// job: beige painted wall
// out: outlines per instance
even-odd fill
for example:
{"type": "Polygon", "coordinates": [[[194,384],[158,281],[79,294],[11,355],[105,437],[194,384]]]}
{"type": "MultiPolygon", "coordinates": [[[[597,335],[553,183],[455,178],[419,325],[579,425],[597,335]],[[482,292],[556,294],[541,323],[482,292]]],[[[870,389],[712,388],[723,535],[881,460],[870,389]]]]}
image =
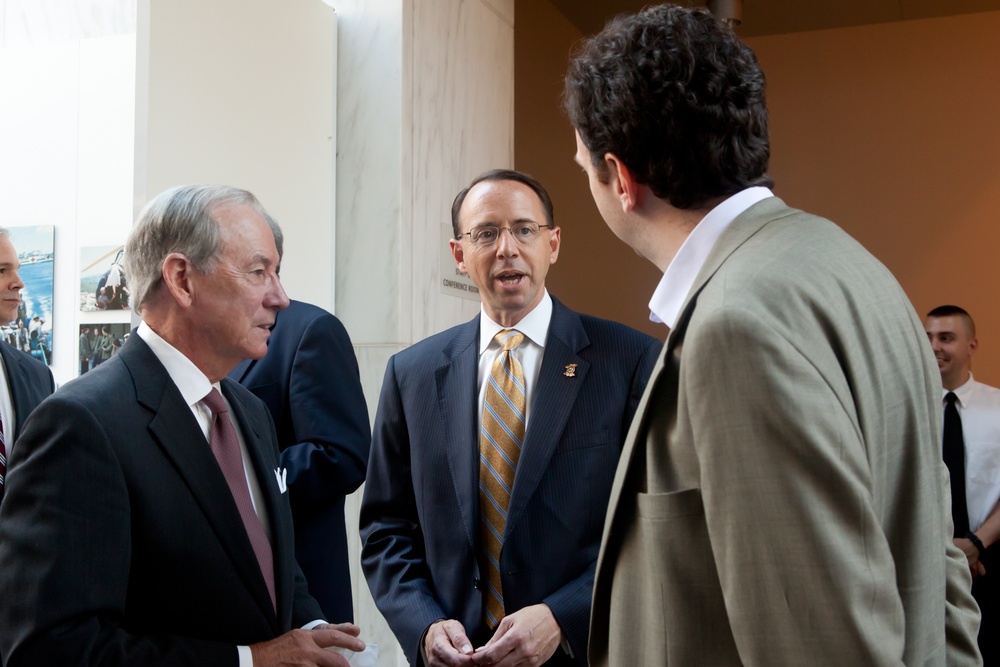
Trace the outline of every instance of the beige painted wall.
{"type": "Polygon", "coordinates": [[[572,129],[561,108],[562,82],[571,45],[582,37],[580,32],[546,0],[517,0],[515,7],[515,58],[514,159],[516,168],[530,173],[541,181],[553,199],[556,223],[562,228],[562,245],[558,262],[549,273],[546,287],[568,306],[587,313],[624,322],[662,339],[666,334],[665,327],[649,322],[647,302],[661,275],[653,265],[639,258],[610,232],[601,219],[590,195],[585,174],[572,160],[576,147],[572,129]]]}
{"type": "MultiPolygon", "coordinates": [[[[995,293],[1000,283],[1000,264],[997,260],[1000,213],[1000,130],[1000,86],[996,85],[996,63],[1000,61],[1000,12],[749,39],[768,78],[772,144],[771,170],[777,181],[776,193],[794,206],[830,217],[861,242],[893,271],[920,314],[944,302],[966,307],[977,321],[980,345],[974,369],[978,379],[1000,385],[1000,301],[995,293]]],[[[579,169],[572,163],[573,137],[558,102],[567,55],[580,33],[546,0],[517,0],[515,34],[515,165],[538,176],[551,189],[564,236],[563,254],[549,281],[551,290],[572,306],[652,331],[646,320],[646,303],[658,277],[653,267],[635,256],[603,227],[579,169]]]]}

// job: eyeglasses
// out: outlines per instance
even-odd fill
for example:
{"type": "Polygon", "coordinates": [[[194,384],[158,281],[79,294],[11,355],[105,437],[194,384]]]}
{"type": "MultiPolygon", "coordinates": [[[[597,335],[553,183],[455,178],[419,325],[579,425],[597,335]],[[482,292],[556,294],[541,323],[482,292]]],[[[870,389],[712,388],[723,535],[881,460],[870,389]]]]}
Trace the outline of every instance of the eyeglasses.
{"type": "Polygon", "coordinates": [[[458,234],[455,238],[460,239],[464,236],[469,236],[471,242],[480,247],[489,247],[497,242],[502,231],[507,230],[518,244],[527,245],[535,241],[538,237],[542,229],[555,227],[551,224],[541,225],[531,221],[518,221],[507,227],[500,227],[493,225],[485,225],[477,227],[468,232],[458,234]]]}

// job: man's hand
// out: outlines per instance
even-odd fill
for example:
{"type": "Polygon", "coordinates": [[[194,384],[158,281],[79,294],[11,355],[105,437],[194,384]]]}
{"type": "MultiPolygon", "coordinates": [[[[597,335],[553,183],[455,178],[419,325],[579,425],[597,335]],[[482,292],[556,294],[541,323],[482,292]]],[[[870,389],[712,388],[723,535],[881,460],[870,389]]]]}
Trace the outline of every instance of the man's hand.
{"type": "Polygon", "coordinates": [[[286,666],[309,667],[348,667],[348,662],[335,652],[324,650],[329,647],[338,647],[356,651],[364,651],[365,645],[358,637],[360,630],[357,626],[349,623],[341,624],[324,624],[310,630],[295,629],[270,641],[250,645],[254,667],[281,667],[286,666]]]}
{"type": "Polygon", "coordinates": [[[539,665],[547,661],[557,650],[562,640],[562,632],[549,607],[545,603],[524,608],[503,618],[498,626],[494,635],[485,646],[477,650],[474,656],[475,663],[481,665],[495,665],[499,667],[515,667],[519,665],[539,665]]]}
{"type": "Polygon", "coordinates": [[[963,551],[967,557],[970,569],[973,579],[983,576],[986,572],[985,567],[979,559],[980,554],[977,548],[973,542],[966,538],[953,538],[955,545],[963,551]]]}
{"type": "Polygon", "coordinates": [[[424,659],[427,667],[455,667],[470,666],[475,664],[472,658],[473,648],[462,624],[456,620],[449,619],[438,621],[431,624],[425,633],[423,647],[424,659]]]}

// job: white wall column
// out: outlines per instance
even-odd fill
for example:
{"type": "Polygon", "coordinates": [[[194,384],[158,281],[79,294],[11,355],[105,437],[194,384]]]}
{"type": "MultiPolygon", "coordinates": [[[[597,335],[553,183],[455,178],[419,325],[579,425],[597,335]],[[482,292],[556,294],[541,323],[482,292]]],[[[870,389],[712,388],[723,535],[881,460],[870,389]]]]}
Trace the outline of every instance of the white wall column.
{"type": "Polygon", "coordinates": [[[335,11],[321,0],[138,0],[135,171],[136,213],[151,198],[171,186],[193,183],[227,184],[251,190],[281,225],[285,236],[285,256],[281,277],[289,296],[333,310],[334,304],[333,258],[334,252],[336,33],[335,11]]]}

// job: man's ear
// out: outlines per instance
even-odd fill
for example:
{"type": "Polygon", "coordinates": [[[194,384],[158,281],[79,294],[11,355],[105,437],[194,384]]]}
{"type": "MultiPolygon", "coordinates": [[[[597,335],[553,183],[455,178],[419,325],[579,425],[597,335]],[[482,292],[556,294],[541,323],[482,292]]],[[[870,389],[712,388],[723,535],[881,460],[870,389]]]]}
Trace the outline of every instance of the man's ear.
{"type": "Polygon", "coordinates": [[[185,254],[175,252],[166,257],[162,266],[162,275],[165,286],[173,298],[181,307],[188,308],[193,304],[195,288],[192,278],[196,270],[185,254]]]}
{"type": "Polygon", "coordinates": [[[464,261],[464,249],[462,246],[460,241],[453,239],[449,239],[449,245],[458,269],[463,275],[468,275],[468,274],[464,261]]]}
{"type": "Polygon", "coordinates": [[[609,172],[610,182],[614,192],[621,204],[624,213],[629,213],[638,205],[639,185],[633,173],[618,156],[610,152],[605,154],[604,159],[609,172]]]}

